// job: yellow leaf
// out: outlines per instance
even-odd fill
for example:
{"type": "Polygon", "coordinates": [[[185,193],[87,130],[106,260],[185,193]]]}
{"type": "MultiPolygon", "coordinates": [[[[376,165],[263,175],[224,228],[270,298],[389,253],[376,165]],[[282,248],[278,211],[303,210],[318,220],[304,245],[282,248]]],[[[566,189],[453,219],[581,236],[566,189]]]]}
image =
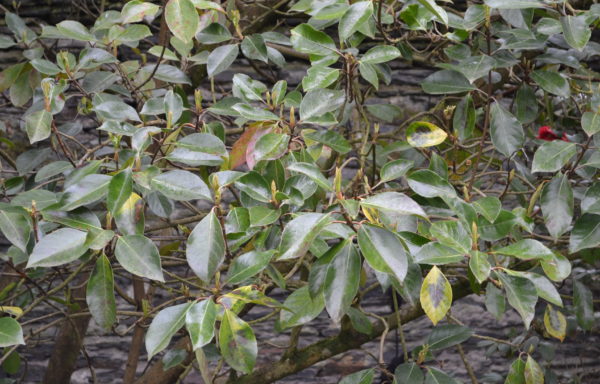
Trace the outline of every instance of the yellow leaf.
{"type": "Polygon", "coordinates": [[[447,137],[447,133],[436,125],[428,122],[418,121],[410,124],[406,132],[408,144],[412,146],[421,148],[435,146],[441,144],[447,137]]]}
{"type": "Polygon", "coordinates": [[[528,356],[524,370],[525,382],[527,384],[544,384],[544,375],[542,370],[538,363],[529,355],[528,356]]]}
{"type": "Polygon", "coordinates": [[[421,306],[426,314],[433,323],[435,325],[445,316],[451,305],[452,301],[452,289],[447,279],[439,268],[434,266],[427,275],[424,280],[421,288],[420,295],[421,306]]]}
{"type": "Polygon", "coordinates": [[[20,307],[12,306],[0,306],[0,311],[3,312],[8,313],[14,316],[20,317],[23,313],[22,309],[20,307]]]}
{"type": "Polygon", "coordinates": [[[566,332],[567,322],[565,316],[559,311],[549,304],[546,308],[544,316],[544,323],[546,330],[550,336],[554,337],[558,339],[562,342],[566,336],[566,332]]]}

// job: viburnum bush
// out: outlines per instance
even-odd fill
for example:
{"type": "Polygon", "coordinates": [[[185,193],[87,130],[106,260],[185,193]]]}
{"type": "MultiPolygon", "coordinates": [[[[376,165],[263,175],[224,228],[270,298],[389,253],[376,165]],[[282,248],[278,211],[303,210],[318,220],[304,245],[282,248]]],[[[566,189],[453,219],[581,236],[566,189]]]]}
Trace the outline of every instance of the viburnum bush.
{"type": "MultiPolygon", "coordinates": [[[[600,45],[590,40],[600,15],[600,6],[589,1],[491,0],[462,2],[306,0],[266,3],[250,14],[248,4],[199,0],[132,1],[119,10],[107,10],[88,26],[72,19],[38,29],[10,11],[4,16],[13,36],[0,36],[0,48],[19,49],[23,59],[1,72],[0,89],[15,107],[23,108],[19,126],[3,137],[3,200],[0,206],[0,230],[12,244],[3,257],[0,330],[3,369],[11,375],[19,372],[19,353],[33,346],[39,336],[56,327],[55,349],[44,382],[68,382],[81,349],[95,378],[93,356],[88,356],[83,341],[90,317],[108,333],[132,336],[124,382],[133,383],[144,347],[151,365],[137,380],[141,383],[174,383],[196,369],[206,383],[271,383],[335,355],[382,338],[398,327],[405,361],[394,370],[386,368],[382,351],[370,368],[343,378],[342,383],[371,383],[381,375],[396,383],[456,383],[450,366],[442,369],[435,362],[436,353],[479,335],[451,315],[452,303],[469,294],[484,296],[487,310],[500,319],[508,304],[523,318],[522,332],[506,340],[487,338],[481,349],[496,348],[513,360],[505,383],[552,383],[556,376],[533,356],[540,339],[567,337],[567,324],[591,331],[595,323],[590,281],[600,242],[600,138],[600,75],[588,67],[600,45]],[[372,103],[381,85],[389,89],[404,82],[389,65],[397,61],[434,69],[420,85],[436,106],[408,114],[396,105],[372,103]],[[262,352],[253,327],[261,322],[273,322],[273,332],[290,335],[281,355],[256,358],[262,352]],[[391,290],[397,311],[386,317],[362,310],[363,296],[372,289],[391,290]],[[401,326],[425,314],[435,326],[421,346],[409,352],[401,326]],[[302,329],[325,311],[338,332],[311,345],[302,344],[302,329]],[[286,58],[310,65],[299,85],[289,88],[285,76],[286,58]],[[251,65],[256,76],[230,72],[233,62],[251,65]],[[250,320],[247,313],[256,306],[268,307],[268,315],[250,320]],[[217,88],[214,77],[231,79],[231,91],[217,88]]],[[[478,381],[467,360],[462,359],[473,383],[478,381]]]]}

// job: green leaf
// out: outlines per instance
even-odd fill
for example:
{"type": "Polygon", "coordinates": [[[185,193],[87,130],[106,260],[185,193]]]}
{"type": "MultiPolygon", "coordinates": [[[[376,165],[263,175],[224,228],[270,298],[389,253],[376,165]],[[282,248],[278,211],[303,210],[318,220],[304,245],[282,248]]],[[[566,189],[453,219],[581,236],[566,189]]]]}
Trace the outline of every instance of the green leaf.
{"type": "Polygon", "coordinates": [[[418,121],[410,124],[406,131],[407,141],[411,146],[420,148],[436,146],[444,142],[447,137],[446,132],[434,124],[422,121],[418,121]]]}
{"type": "Polygon", "coordinates": [[[369,197],[365,199],[361,200],[360,204],[364,207],[377,209],[386,212],[388,212],[400,215],[415,215],[427,219],[427,216],[422,207],[409,197],[402,193],[396,192],[384,192],[369,197]]]}
{"type": "Polygon", "coordinates": [[[461,93],[471,91],[477,89],[461,73],[451,70],[441,70],[430,75],[420,84],[426,93],[433,94],[450,94],[461,93]]]}
{"type": "Polygon", "coordinates": [[[190,302],[165,308],[160,311],[152,321],[146,333],[145,344],[149,360],[155,355],[165,349],[168,345],[172,337],[185,325],[186,315],[188,311],[195,302],[190,302]]]}
{"type": "Polygon", "coordinates": [[[452,302],[452,289],[449,282],[442,272],[437,266],[434,265],[423,281],[420,293],[420,299],[421,305],[425,313],[435,326],[442,319],[443,319],[450,307],[452,302]]]}
{"type": "Polygon", "coordinates": [[[283,156],[287,152],[290,136],[286,134],[274,133],[267,133],[259,138],[256,142],[253,153],[254,158],[256,163],[263,160],[275,160],[283,156]]]}
{"type": "Polygon", "coordinates": [[[519,357],[512,363],[504,384],[525,384],[524,369],[525,371],[525,362],[519,357]]]}
{"type": "Polygon", "coordinates": [[[309,292],[309,287],[306,285],[291,293],[283,303],[283,308],[280,313],[279,324],[282,329],[290,328],[310,322],[318,316],[322,311],[324,307],[324,296],[320,294],[312,298],[309,292]]]}
{"type": "Polygon", "coordinates": [[[584,49],[590,39],[592,32],[591,28],[588,26],[587,15],[580,15],[578,16],[562,16],[560,19],[563,35],[567,43],[572,47],[580,51],[584,49]]]}
{"type": "Polygon", "coordinates": [[[75,260],[85,253],[87,249],[86,244],[86,238],[87,234],[85,232],[70,228],[61,228],[43,237],[35,246],[30,256],[27,264],[27,268],[38,267],[52,267],[66,264],[75,260]]]}
{"type": "Polygon", "coordinates": [[[440,21],[446,25],[448,25],[448,16],[446,12],[442,7],[438,6],[435,2],[435,0],[418,0],[421,5],[422,5],[439,19],[439,21],[440,21]]]}
{"type": "Polygon", "coordinates": [[[107,120],[116,120],[121,122],[128,120],[140,122],[141,120],[137,112],[134,108],[127,104],[121,101],[106,101],[94,107],[94,109],[101,118],[107,120]]]}
{"type": "Polygon", "coordinates": [[[492,142],[498,151],[508,157],[509,157],[516,151],[522,147],[525,137],[521,123],[506,109],[497,102],[494,102],[491,107],[491,134],[492,142]]]}
{"type": "Polygon", "coordinates": [[[425,378],[423,372],[420,367],[416,364],[412,362],[408,362],[397,366],[394,372],[394,384],[423,384],[425,378]]]}
{"type": "Polygon", "coordinates": [[[281,212],[278,208],[277,210],[268,208],[263,206],[257,206],[251,207],[249,209],[250,227],[260,227],[269,225],[275,222],[281,215],[281,212]]]}
{"type": "Polygon", "coordinates": [[[373,3],[370,1],[361,1],[352,4],[346,11],[340,20],[338,26],[338,31],[340,40],[346,40],[362,26],[373,13],[373,3]]]}
{"type": "Polygon", "coordinates": [[[342,246],[329,265],[326,274],[324,285],[325,304],[327,311],[334,322],[338,324],[349,308],[358,290],[360,277],[361,265],[361,258],[351,240],[345,240],[342,246]]]}
{"type": "Polygon", "coordinates": [[[270,187],[265,178],[257,172],[253,171],[247,173],[243,176],[236,180],[235,184],[238,189],[246,194],[253,199],[265,203],[270,203],[272,198],[271,193],[270,187]]]}
{"type": "Polygon", "coordinates": [[[232,37],[232,36],[228,29],[219,23],[212,23],[197,34],[196,37],[198,41],[204,44],[218,44],[222,42],[229,41],[232,37]]]}
{"type": "Polygon", "coordinates": [[[84,177],[77,183],[66,188],[61,203],[61,210],[69,211],[84,205],[90,204],[102,199],[106,195],[111,178],[109,175],[91,174],[84,177]]]}
{"type": "Polygon", "coordinates": [[[500,200],[496,197],[491,196],[487,196],[479,199],[477,201],[473,202],[473,206],[477,212],[487,219],[488,221],[493,223],[498,217],[502,209],[502,204],[500,200]]]}
{"type": "Polygon", "coordinates": [[[522,9],[539,8],[543,8],[547,6],[539,0],[484,0],[484,2],[487,6],[491,8],[502,9],[522,9]]]}
{"type": "Polygon", "coordinates": [[[158,5],[147,2],[137,0],[133,0],[135,1],[130,1],[124,5],[121,11],[121,21],[123,24],[132,23],[136,23],[142,21],[145,17],[152,18],[158,12],[160,8],[158,5]]]}
{"type": "Polygon", "coordinates": [[[91,314],[96,323],[101,327],[108,330],[116,322],[116,305],[114,291],[114,280],[113,273],[110,262],[104,253],[97,259],[95,267],[87,283],[86,296],[86,301],[91,314]]]}
{"type": "Polygon", "coordinates": [[[91,41],[95,40],[94,37],[84,25],[77,21],[65,20],[56,25],[58,31],[66,37],[76,40],[85,41],[91,41]]]}
{"type": "Polygon", "coordinates": [[[278,116],[271,112],[261,108],[256,108],[244,103],[238,103],[233,106],[232,109],[239,113],[243,117],[249,120],[258,121],[273,121],[280,120],[278,116]]]}
{"type": "Polygon", "coordinates": [[[225,256],[225,241],[223,237],[223,230],[214,209],[209,214],[202,219],[196,226],[188,238],[186,252],[186,256],[188,263],[196,275],[204,282],[209,282],[217,271],[225,256]]]}
{"type": "Polygon", "coordinates": [[[468,228],[465,228],[463,224],[457,221],[445,220],[443,221],[438,221],[433,223],[430,228],[430,232],[440,243],[449,247],[457,249],[465,253],[469,253],[472,247],[472,240],[470,232],[468,228]]]}
{"type": "Polygon", "coordinates": [[[308,119],[321,116],[329,112],[335,111],[343,105],[345,99],[345,95],[344,91],[339,90],[319,89],[308,91],[301,101],[299,113],[302,120],[308,120],[308,119]]]}
{"type": "Polygon", "coordinates": [[[207,73],[209,77],[213,77],[219,73],[224,71],[235,61],[237,57],[239,52],[239,48],[237,44],[231,44],[218,47],[212,51],[208,57],[207,66],[207,73]]]}
{"type": "Polygon", "coordinates": [[[319,167],[313,164],[309,163],[304,163],[300,162],[290,164],[287,169],[290,171],[299,173],[305,175],[315,182],[318,186],[328,191],[332,191],[333,189],[330,180],[326,179],[319,167]]]}
{"type": "Polygon", "coordinates": [[[31,218],[24,212],[13,212],[5,210],[0,210],[0,229],[5,237],[16,247],[22,251],[28,253],[27,245],[30,240],[32,231],[31,218]]]}
{"type": "Polygon", "coordinates": [[[299,52],[309,54],[324,56],[330,55],[337,50],[333,39],[324,32],[318,31],[308,24],[301,24],[291,30],[291,35],[290,40],[294,49],[299,52]]]}
{"type": "Polygon", "coordinates": [[[373,327],[371,322],[368,316],[361,311],[353,307],[348,308],[346,315],[349,317],[353,328],[359,332],[368,335],[372,334],[373,327]]]}
{"type": "Polygon", "coordinates": [[[469,264],[470,269],[473,274],[479,283],[481,284],[486,281],[490,274],[492,267],[488,260],[488,256],[486,253],[478,251],[471,251],[470,255],[469,264]]]}
{"type": "Polygon", "coordinates": [[[429,367],[427,369],[428,371],[425,380],[425,384],[460,384],[462,383],[443,372],[435,368],[429,367]]]}
{"type": "Polygon", "coordinates": [[[547,92],[561,97],[568,98],[570,95],[570,87],[568,81],[560,74],[558,72],[542,70],[537,70],[530,73],[531,77],[543,90],[547,92]]]}
{"type": "Polygon", "coordinates": [[[571,158],[577,154],[577,148],[575,144],[570,142],[566,142],[561,140],[556,140],[547,142],[538,148],[534,155],[532,167],[532,172],[555,172],[559,170],[568,163],[571,158]]]}
{"type": "Polygon", "coordinates": [[[67,171],[72,169],[74,167],[67,161],[54,161],[44,166],[38,170],[35,176],[35,181],[40,182],[53,177],[67,171]]]}
{"type": "Polygon", "coordinates": [[[252,372],[256,361],[257,353],[257,342],[252,328],[230,310],[226,309],[221,324],[219,334],[219,345],[221,354],[227,363],[235,370],[248,374],[252,372]]]}
{"type": "Polygon", "coordinates": [[[169,0],[165,7],[165,19],[170,30],[176,38],[184,42],[188,42],[192,41],[198,27],[199,22],[199,18],[194,5],[190,0],[169,0]]]}
{"type": "Polygon", "coordinates": [[[0,320],[0,347],[7,347],[15,345],[24,345],[23,331],[20,325],[14,318],[10,317],[2,317],[0,320]]]}
{"type": "Polygon", "coordinates": [[[600,113],[589,112],[585,112],[582,116],[581,120],[581,124],[583,129],[589,137],[596,133],[600,132],[600,113]]]}
{"type": "Polygon", "coordinates": [[[471,137],[475,128],[476,118],[476,113],[473,100],[471,95],[467,94],[458,104],[455,109],[453,117],[453,124],[452,124],[454,131],[457,135],[460,142],[463,142],[471,137]]]}
{"type": "Polygon", "coordinates": [[[427,342],[430,350],[439,350],[448,348],[462,343],[469,339],[473,335],[473,331],[468,327],[455,324],[446,324],[434,327],[428,337],[427,342]]]}
{"type": "Polygon", "coordinates": [[[587,189],[581,201],[581,209],[582,213],[589,213],[600,214],[600,183],[595,183],[587,189]]]}
{"type": "Polygon", "coordinates": [[[489,73],[496,65],[496,60],[489,56],[485,55],[479,55],[466,58],[461,60],[456,64],[449,64],[443,63],[438,65],[439,67],[452,70],[459,72],[468,79],[470,83],[473,83],[480,78],[487,77],[489,73]]]}
{"type": "Polygon", "coordinates": [[[130,197],[133,190],[133,180],[131,168],[128,168],[113,176],[108,186],[107,203],[107,207],[111,213],[115,214],[130,197]]]}
{"type": "Polygon", "coordinates": [[[368,50],[360,59],[360,63],[374,64],[378,64],[388,62],[396,58],[401,57],[401,53],[396,47],[388,45],[378,45],[368,50]]]}
{"type": "Polygon", "coordinates": [[[544,374],[542,369],[536,361],[529,355],[528,355],[524,370],[525,384],[544,384],[544,374]]]}
{"type": "Polygon", "coordinates": [[[456,196],[456,192],[451,184],[436,173],[430,170],[423,169],[411,173],[407,178],[409,186],[414,192],[424,197],[430,198],[437,197],[447,197],[451,198],[456,196]]]}
{"type": "Polygon", "coordinates": [[[460,262],[464,260],[465,253],[437,242],[429,242],[422,246],[414,256],[416,262],[420,264],[441,265],[460,262]]]}
{"type": "Polygon", "coordinates": [[[562,255],[558,253],[554,253],[554,258],[549,261],[542,261],[541,264],[542,267],[547,276],[553,281],[560,282],[567,278],[571,273],[571,265],[569,259],[562,255]]]}
{"type": "Polygon", "coordinates": [[[63,71],[55,64],[47,60],[39,58],[40,59],[34,59],[30,61],[31,65],[39,72],[43,74],[53,76],[63,71]]]}
{"type": "Polygon", "coordinates": [[[503,273],[497,273],[497,275],[505,289],[509,304],[520,314],[526,327],[528,330],[535,313],[535,308],[538,298],[536,287],[530,280],[524,277],[513,276],[503,273]]]}
{"type": "Polygon", "coordinates": [[[179,201],[186,201],[198,199],[202,199],[212,201],[212,197],[209,188],[199,176],[188,171],[180,170],[172,170],[154,177],[151,181],[152,188],[160,192],[169,198],[179,201]]]}
{"type": "Polygon", "coordinates": [[[342,135],[337,132],[333,130],[319,130],[303,134],[305,138],[321,143],[328,146],[337,152],[343,155],[351,151],[352,147],[348,141],[342,135]]]}
{"type": "Polygon", "coordinates": [[[592,214],[585,214],[576,221],[571,233],[569,244],[569,253],[575,253],[584,249],[596,247],[600,244],[600,215],[592,214]]]}
{"type": "Polygon", "coordinates": [[[269,263],[275,254],[275,250],[262,251],[254,250],[236,257],[232,263],[228,270],[227,278],[225,280],[225,284],[238,284],[254,276],[263,270],[269,263]]]}
{"type": "Polygon", "coordinates": [[[554,259],[554,253],[539,241],[532,239],[525,239],[493,251],[496,253],[516,257],[525,260],[530,260],[539,259],[548,261],[554,259]]]}
{"type": "Polygon", "coordinates": [[[316,237],[324,227],[330,223],[330,217],[328,214],[314,213],[314,212],[300,215],[289,222],[285,227],[281,236],[281,240],[278,248],[280,253],[278,260],[283,260],[301,257],[307,252],[316,237]]]}
{"type": "Polygon", "coordinates": [[[532,123],[537,118],[538,114],[538,107],[537,103],[530,102],[536,97],[534,89],[530,85],[523,84],[519,89],[516,96],[515,103],[515,115],[520,122],[524,124],[532,123]]]}
{"type": "Polygon", "coordinates": [[[573,192],[570,185],[569,179],[565,174],[558,173],[553,178],[544,188],[542,193],[540,202],[546,227],[551,236],[556,239],[560,237],[570,227],[574,212],[574,203],[573,192]]]}
{"type": "Polygon", "coordinates": [[[142,235],[127,235],[118,238],[114,251],[116,258],[123,268],[133,274],[142,277],[163,282],[164,280],[159,252],[152,240],[142,235]]]}
{"type": "Polygon", "coordinates": [[[361,227],[358,233],[358,243],[361,251],[365,259],[374,270],[381,272],[391,273],[402,283],[408,271],[408,256],[401,241],[395,234],[384,228],[364,223],[361,227]]]}
{"type": "Polygon", "coordinates": [[[332,68],[321,66],[312,66],[307,70],[307,74],[302,80],[302,87],[305,91],[309,91],[321,88],[326,88],[337,80],[340,74],[340,70],[332,68]]]}
{"type": "Polygon", "coordinates": [[[263,38],[261,34],[254,34],[249,36],[245,36],[241,44],[241,48],[242,52],[246,57],[250,59],[262,61],[266,63],[268,62],[267,47],[263,38]]]}
{"type": "Polygon", "coordinates": [[[190,336],[190,340],[192,344],[192,349],[196,350],[208,344],[213,339],[215,331],[215,325],[217,317],[218,308],[211,297],[209,297],[200,302],[193,304],[188,310],[186,314],[185,321],[186,327],[190,336]]]}
{"type": "Polygon", "coordinates": [[[486,294],[485,303],[487,311],[496,317],[497,320],[500,320],[505,310],[506,303],[505,296],[500,289],[496,288],[493,284],[488,284],[486,287],[486,294]]]}
{"type": "Polygon", "coordinates": [[[339,384],[372,384],[374,378],[375,368],[368,369],[362,370],[346,376],[339,381],[339,384]]]}
{"type": "Polygon", "coordinates": [[[574,298],[573,305],[574,305],[577,322],[584,330],[591,330],[595,324],[595,318],[593,304],[593,296],[591,291],[581,280],[573,280],[573,294],[574,298]]]}
{"type": "Polygon", "coordinates": [[[380,183],[382,183],[397,179],[403,176],[414,166],[414,162],[412,160],[399,159],[393,160],[387,163],[381,168],[380,173],[380,183]]]}
{"type": "Polygon", "coordinates": [[[28,115],[25,119],[26,124],[25,126],[28,137],[31,144],[47,139],[50,136],[51,132],[52,114],[45,110],[41,110],[28,115]]]}

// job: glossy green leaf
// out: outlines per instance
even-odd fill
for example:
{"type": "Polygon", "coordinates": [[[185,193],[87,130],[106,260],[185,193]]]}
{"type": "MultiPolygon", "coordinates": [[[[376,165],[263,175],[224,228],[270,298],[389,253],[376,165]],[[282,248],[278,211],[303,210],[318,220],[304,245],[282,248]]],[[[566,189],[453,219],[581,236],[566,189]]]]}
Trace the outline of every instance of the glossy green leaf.
{"type": "Polygon", "coordinates": [[[441,265],[460,262],[465,258],[465,252],[449,247],[438,242],[429,242],[422,246],[414,256],[415,262],[420,264],[441,265]]]}
{"type": "Polygon", "coordinates": [[[217,317],[218,308],[211,297],[210,297],[192,305],[188,310],[185,317],[185,322],[190,338],[192,345],[192,349],[196,350],[208,344],[213,339],[215,331],[215,325],[217,317]]]}
{"type": "Polygon", "coordinates": [[[361,265],[361,258],[355,247],[351,241],[345,240],[343,246],[330,263],[325,277],[324,288],[325,304],[327,311],[334,322],[338,324],[349,308],[358,290],[360,277],[361,265]]]}
{"type": "Polygon", "coordinates": [[[114,290],[114,280],[113,273],[109,259],[103,254],[97,259],[95,267],[87,283],[86,296],[86,301],[91,314],[95,322],[101,327],[109,330],[116,320],[116,304],[114,290]]]}
{"type": "Polygon", "coordinates": [[[585,283],[579,280],[573,280],[573,293],[574,299],[573,304],[575,308],[575,313],[578,324],[585,330],[591,330],[595,324],[595,318],[593,304],[593,294],[589,287],[586,286],[585,283]]]}
{"type": "Polygon", "coordinates": [[[27,246],[31,238],[32,228],[30,217],[24,212],[19,212],[21,211],[14,212],[6,210],[0,210],[0,229],[2,233],[12,244],[23,252],[28,253],[27,246]]]}
{"type": "Polygon", "coordinates": [[[484,3],[491,8],[502,9],[519,9],[540,8],[544,8],[545,4],[539,0],[484,0],[484,3]]]}
{"type": "Polygon", "coordinates": [[[375,374],[375,368],[362,370],[346,376],[341,379],[338,384],[372,384],[375,374]]]}
{"type": "Polygon", "coordinates": [[[290,40],[294,49],[299,52],[309,54],[320,55],[324,56],[331,55],[336,49],[335,43],[331,37],[324,32],[318,31],[308,24],[301,24],[291,30],[291,35],[290,40]]]}
{"type": "Polygon", "coordinates": [[[476,89],[461,73],[451,70],[441,70],[430,75],[420,84],[426,93],[433,94],[451,94],[467,92],[476,89]]]}
{"type": "Polygon", "coordinates": [[[84,25],[77,21],[65,20],[56,25],[58,31],[66,37],[76,40],[85,41],[93,41],[94,37],[84,25]]]}
{"type": "Polygon", "coordinates": [[[235,61],[237,57],[239,52],[239,48],[237,44],[231,44],[218,47],[211,52],[208,57],[207,68],[207,72],[209,77],[213,77],[219,73],[224,71],[235,61]]]}
{"type": "Polygon", "coordinates": [[[313,298],[310,294],[308,286],[303,286],[295,291],[287,297],[283,304],[284,309],[280,312],[279,323],[282,329],[290,328],[310,322],[318,316],[323,310],[325,305],[324,300],[324,296],[320,294],[313,298]]]}
{"type": "Polygon", "coordinates": [[[360,205],[364,207],[371,208],[400,215],[415,215],[426,219],[427,216],[422,207],[409,197],[402,193],[396,192],[383,192],[369,197],[360,201],[360,205]]]}
{"type": "Polygon", "coordinates": [[[212,197],[209,188],[200,177],[188,171],[180,170],[173,170],[154,177],[151,182],[152,187],[169,198],[179,201],[187,201],[197,199],[202,199],[212,201],[212,197]]]}
{"type": "Polygon", "coordinates": [[[275,254],[275,250],[261,251],[254,250],[241,255],[234,259],[229,269],[225,282],[229,284],[238,284],[254,276],[263,270],[269,263],[275,254]]]}
{"type": "Polygon", "coordinates": [[[305,91],[309,91],[321,88],[326,88],[337,80],[340,74],[340,70],[338,69],[321,66],[312,66],[307,70],[307,74],[302,80],[302,87],[305,91]]]}
{"type": "Polygon", "coordinates": [[[394,372],[394,384],[423,384],[425,379],[423,372],[420,366],[412,362],[407,362],[397,366],[394,372]]]}
{"type": "Polygon", "coordinates": [[[310,247],[312,242],[320,232],[331,220],[329,214],[313,213],[308,213],[300,215],[289,222],[285,227],[281,236],[281,240],[278,248],[280,253],[279,260],[285,260],[304,256],[310,247]]]}
{"type": "Polygon", "coordinates": [[[315,182],[318,186],[328,191],[332,191],[333,189],[330,180],[326,179],[321,170],[316,165],[309,163],[305,163],[302,162],[298,163],[293,163],[289,165],[287,169],[290,171],[298,173],[305,175],[315,182]]]}
{"type": "Polygon", "coordinates": [[[145,18],[152,18],[158,12],[160,8],[158,5],[147,2],[136,0],[128,2],[124,5],[121,11],[121,21],[123,24],[132,23],[136,23],[141,21],[145,18]]]}
{"type": "Polygon", "coordinates": [[[490,274],[492,267],[488,259],[488,255],[486,253],[478,251],[471,251],[470,256],[469,263],[469,267],[471,271],[477,280],[480,284],[487,280],[490,274]]]}
{"type": "Polygon", "coordinates": [[[575,144],[570,142],[566,142],[561,140],[556,140],[554,141],[546,142],[536,150],[533,160],[532,172],[555,172],[559,170],[568,163],[571,158],[577,154],[577,148],[575,144]]]}
{"type": "Polygon", "coordinates": [[[576,221],[572,230],[569,241],[569,252],[574,253],[584,249],[596,247],[600,244],[600,215],[592,214],[585,214],[576,221]]]}
{"type": "Polygon", "coordinates": [[[152,321],[146,333],[145,340],[145,344],[149,360],[155,355],[166,348],[175,334],[182,328],[185,323],[187,313],[194,303],[194,302],[187,303],[171,306],[161,310],[152,321]]]}
{"type": "Polygon", "coordinates": [[[585,48],[592,34],[591,28],[589,27],[586,15],[581,15],[577,16],[564,16],[560,18],[563,35],[566,41],[571,47],[580,51],[585,48]]]}
{"type": "Polygon", "coordinates": [[[427,339],[427,343],[429,346],[430,350],[439,350],[448,348],[462,343],[467,340],[473,335],[473,331],[468,327],[456,324],[444,324],[433,328],[427,339]]]}
{"type": "Polygon", "coordinates": [[[40,141],[47,139],[51,133],[51,129],[52,117],[51,113],[45,110],[41,110],[28,115],[25,119],[26,123],[25,128],[31,144],[40,141]]]}
{"type": "Polygon", "coordinates": [[[435,197],[456,197],[456,192],[451,184],[436,173],[430,170],[418,170],[411,173],[407,178],[408,183],[411,189],[416,193],[424,197],[430,198],[435,197]]]}
{"type": "Polygon", "coordinates": [[[427,374],[425,378],[425,384],[459,384],[462,383],[453,378],[442,371],[428,366],[427,370],[427,374]]]}
{"type": "Polygon", "coordinates": [[[304,137],[309,139],[323,144],[328,146],[337,152],[343,155],[351,151],[352,147],[350,143],[342,135],[337,132],[333,130],[320,130],[304,134],[304,137]]]}
{"type": "Polygon", "coordinates": [[[430,228],[430,233],[442,244],[459,250],[468,254],[472,247],[472,241],[469,229],[464,226],[461,222],[457,221],[443,220],[445,221],[438,221],[433,223],[430,228]]]}
{"type": "Polygon", "coordinates": [[[145,277],[152,280],[163,282],[164,280],[159,252],[155,244],[148,238],[141,235],[127,235],[118,238],[114,251],[116,258],[123,268],[136,276],[145,277]]]}
{"type": "Polygon", "coordinates": [[[249,36],[245,36],[241,44],[241,48],[242,52],[246,57],[250,59],[268,62],[267,47],[264,40],[262,36],[258,34],[254,34],[249,36]]]}
{"type": "Polygon", "coordinates": [[[552,237],[557,238],[567,231],[570,226],[574,212],[574,201],[573,194],[568,177],[566,175],[558,173],[553,178],[544,188],[541,197],[540,203],[546,227],[552,237]]]}
{"type": "Polygon", "coordinates": [[[263,160],[275,160],[283,156],[287,152],[290,136],[286,134],[276,133],[267,133],[259,138],[256,142],[253,153],[254,158],[256,162],[263,160]]]}
{"type": "Polygon", "coordinates": [[[225,241],[223,237],[223,230],[214,209],[209,214],[202,219],[196,226],[188,238],[186,250],[186,256],[188,263],[196,275],[205,282],[209,282],[217,271],[225,256],[225,241]]]}
{"type": "Polygon", "coordinates": [[[495,147],[499,152],[508,157],[521,148],[525,138],[521,124],[510,112],[497,102],[494,102],[491,107],[491,119],[490,128],[492,141],[495,147]]]}
{"type": "Polygon", "coordinates": [[[317,89],[307,92],[301,101],[299,113],[302,120],[306,120],[324,115],[326,113],[335,111],[344,104],[345,96],[343,91],[324,89],[317,89]]]}
{"type": "Polygon", "coordinates": [[[361,1],[352,4],[346,11],[339,21],[338,30],[340,40],[346,40],[362,26],[373,13],[373,3],[370,1],[361,1]]]}
{"type": "Polygon", "coordinates": [[[493,223],[498,217],[502,209],[502,204],[500,200],[496,197],[491,196],[487,196],[479,199],[473,202],[473,206],[477,212],[487,219],[488,221],[493,223]]]}
{"type": "Polygon", "coordinates": [[[463,142],[471,137],[475,128],[476,118],[476,113],[472,96],[468,93],[457,105],[454,111],[452,126],[460,141],[463,142]]]}
{"type": "Polygon", "coordinates": [[[219,345],[221,354],[227,363],[235,370],[248,374],[252,371],[256,362],[257,352],[257,342],[252,328],[232,311],[226,309],[221,324],[219,334],[219,345]]]}
{"type": "Polygon", "coordinates": [[[506,292],[506,296],[510,305],[520,314],[526,327],[528,330],[535,313],[535,308],[538,298],[536,287],[531,281],[526,278],[517,276],[513,276],[503,273],[498,273],[497,275],[501,282],[506,292]]]}
{"type": "Polygon", "coordinates": [[[363,224],[358,233],[358,243],[361,251],[365,259],[374,270],[381,272],[391,273],[401,282],[403,282],[408,270],[408,256],[400,239],[392,232],[384,228],[367,224],[363,224]]]}
{"type": "Polygon", "coordinates": [[[562,75],[557,72],[542,70],[536,70],[531,73],[531,78],[545,91],[558,96],[566,98],[570,97],[570,87],[568,82],[562,75]]]}
{"type": "Polygon", "coordinates": [[[86,233],[82,231],[70,228],[61,228],[43,237],[35,246],[30,256],[27,264],[27,268],[40,267],[52,267],[66,264],[75,260],[84,254],[87,249],[86,244],[86,233]]]}
{"type": "Polygon", "coordinates": [[[0,320],[0,347],[9,347],[15,345],[24,345],[25,343],[23,336],[23,332],[20,325],[14,318],[10,317],[2,317],[0,320]]]}
{"type": "Polygon", "coordinates": [[[448,23],[448,16],[446,12],[443,8],[436,4],[435,0],[418,0],[421,5],[422,5],[433,14],[438,18],[438,20],[447,25],[448,23]]]}
{"type": "Polygon", "coordinates": [[[526,260],[539,259],[548,261],[553,259],[554,253],[539,241],[532,239],[525,239],[493,251],[496,253],[515,257],[526,260]]]}
{"type": "Polygon", "coordinates": [[[81,206],[91,204],[105,197],[107,193],[111,177],[106,175],[92,174],[84,177],[77,183],[66,188],[61,203],[62,205],[61,210],[70,211],[81,206]]]}
{"type": "Polygon", "coordinates": [[[589,137],[596,133],[600,132],[600,113],[589,112],[585,112],[582,116],[581,120],[581,124],[583,129],[589,137]]]}
{"type": "Polygon", "coordinates": [[[114,215],[129,198],[133,190],[133,179],[131,169],[128,168],[113,176],[108,186],[107,203],[107,207],[114,215]]]}

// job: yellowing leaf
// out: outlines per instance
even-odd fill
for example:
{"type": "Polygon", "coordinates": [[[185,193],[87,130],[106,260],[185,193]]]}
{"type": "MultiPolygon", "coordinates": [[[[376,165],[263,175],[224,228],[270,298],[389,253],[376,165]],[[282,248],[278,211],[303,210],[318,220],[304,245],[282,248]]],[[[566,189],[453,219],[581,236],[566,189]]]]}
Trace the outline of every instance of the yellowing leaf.
{"type": "Polygon", "coordinates": [[[421,305],[425,313],[435,325],[443,318],[451,306],[452,300],[452,289],[447,279],[439,268],[434,266],[424,279],[420,293],[420,297],[421,305]]]}
{"type": "Polygon", "coordinates": [[[525,366],[524,374],[525,380],[525,384],[544,384],[544,375],[542,370],[539,364],[529,355],[528,356],[525,366]]]}
{"type": "Polygon", "coordinates": [[[441,144],[447,137],[447,133],[436,125],[428,122],[418,121],[410,124],[406,133],[409,145],[421,148],[435,146],[441,144]]]}
{"type": "Polygon", "coordinates": [[[549,304],[546,308],[544,315],[544,323],[546,330],[550,336],[558,339],[562,342],[566,335],[566,330],[567,324],[565,316],[561,312],[549,304]]]}
{"type": "Polygon", "coordinates": [[[14,316],[20,317],[23,313],[23,311],[20,307],[12,306],[0,306],[0,312],[4,312],[10,314],[14,316]]]}

